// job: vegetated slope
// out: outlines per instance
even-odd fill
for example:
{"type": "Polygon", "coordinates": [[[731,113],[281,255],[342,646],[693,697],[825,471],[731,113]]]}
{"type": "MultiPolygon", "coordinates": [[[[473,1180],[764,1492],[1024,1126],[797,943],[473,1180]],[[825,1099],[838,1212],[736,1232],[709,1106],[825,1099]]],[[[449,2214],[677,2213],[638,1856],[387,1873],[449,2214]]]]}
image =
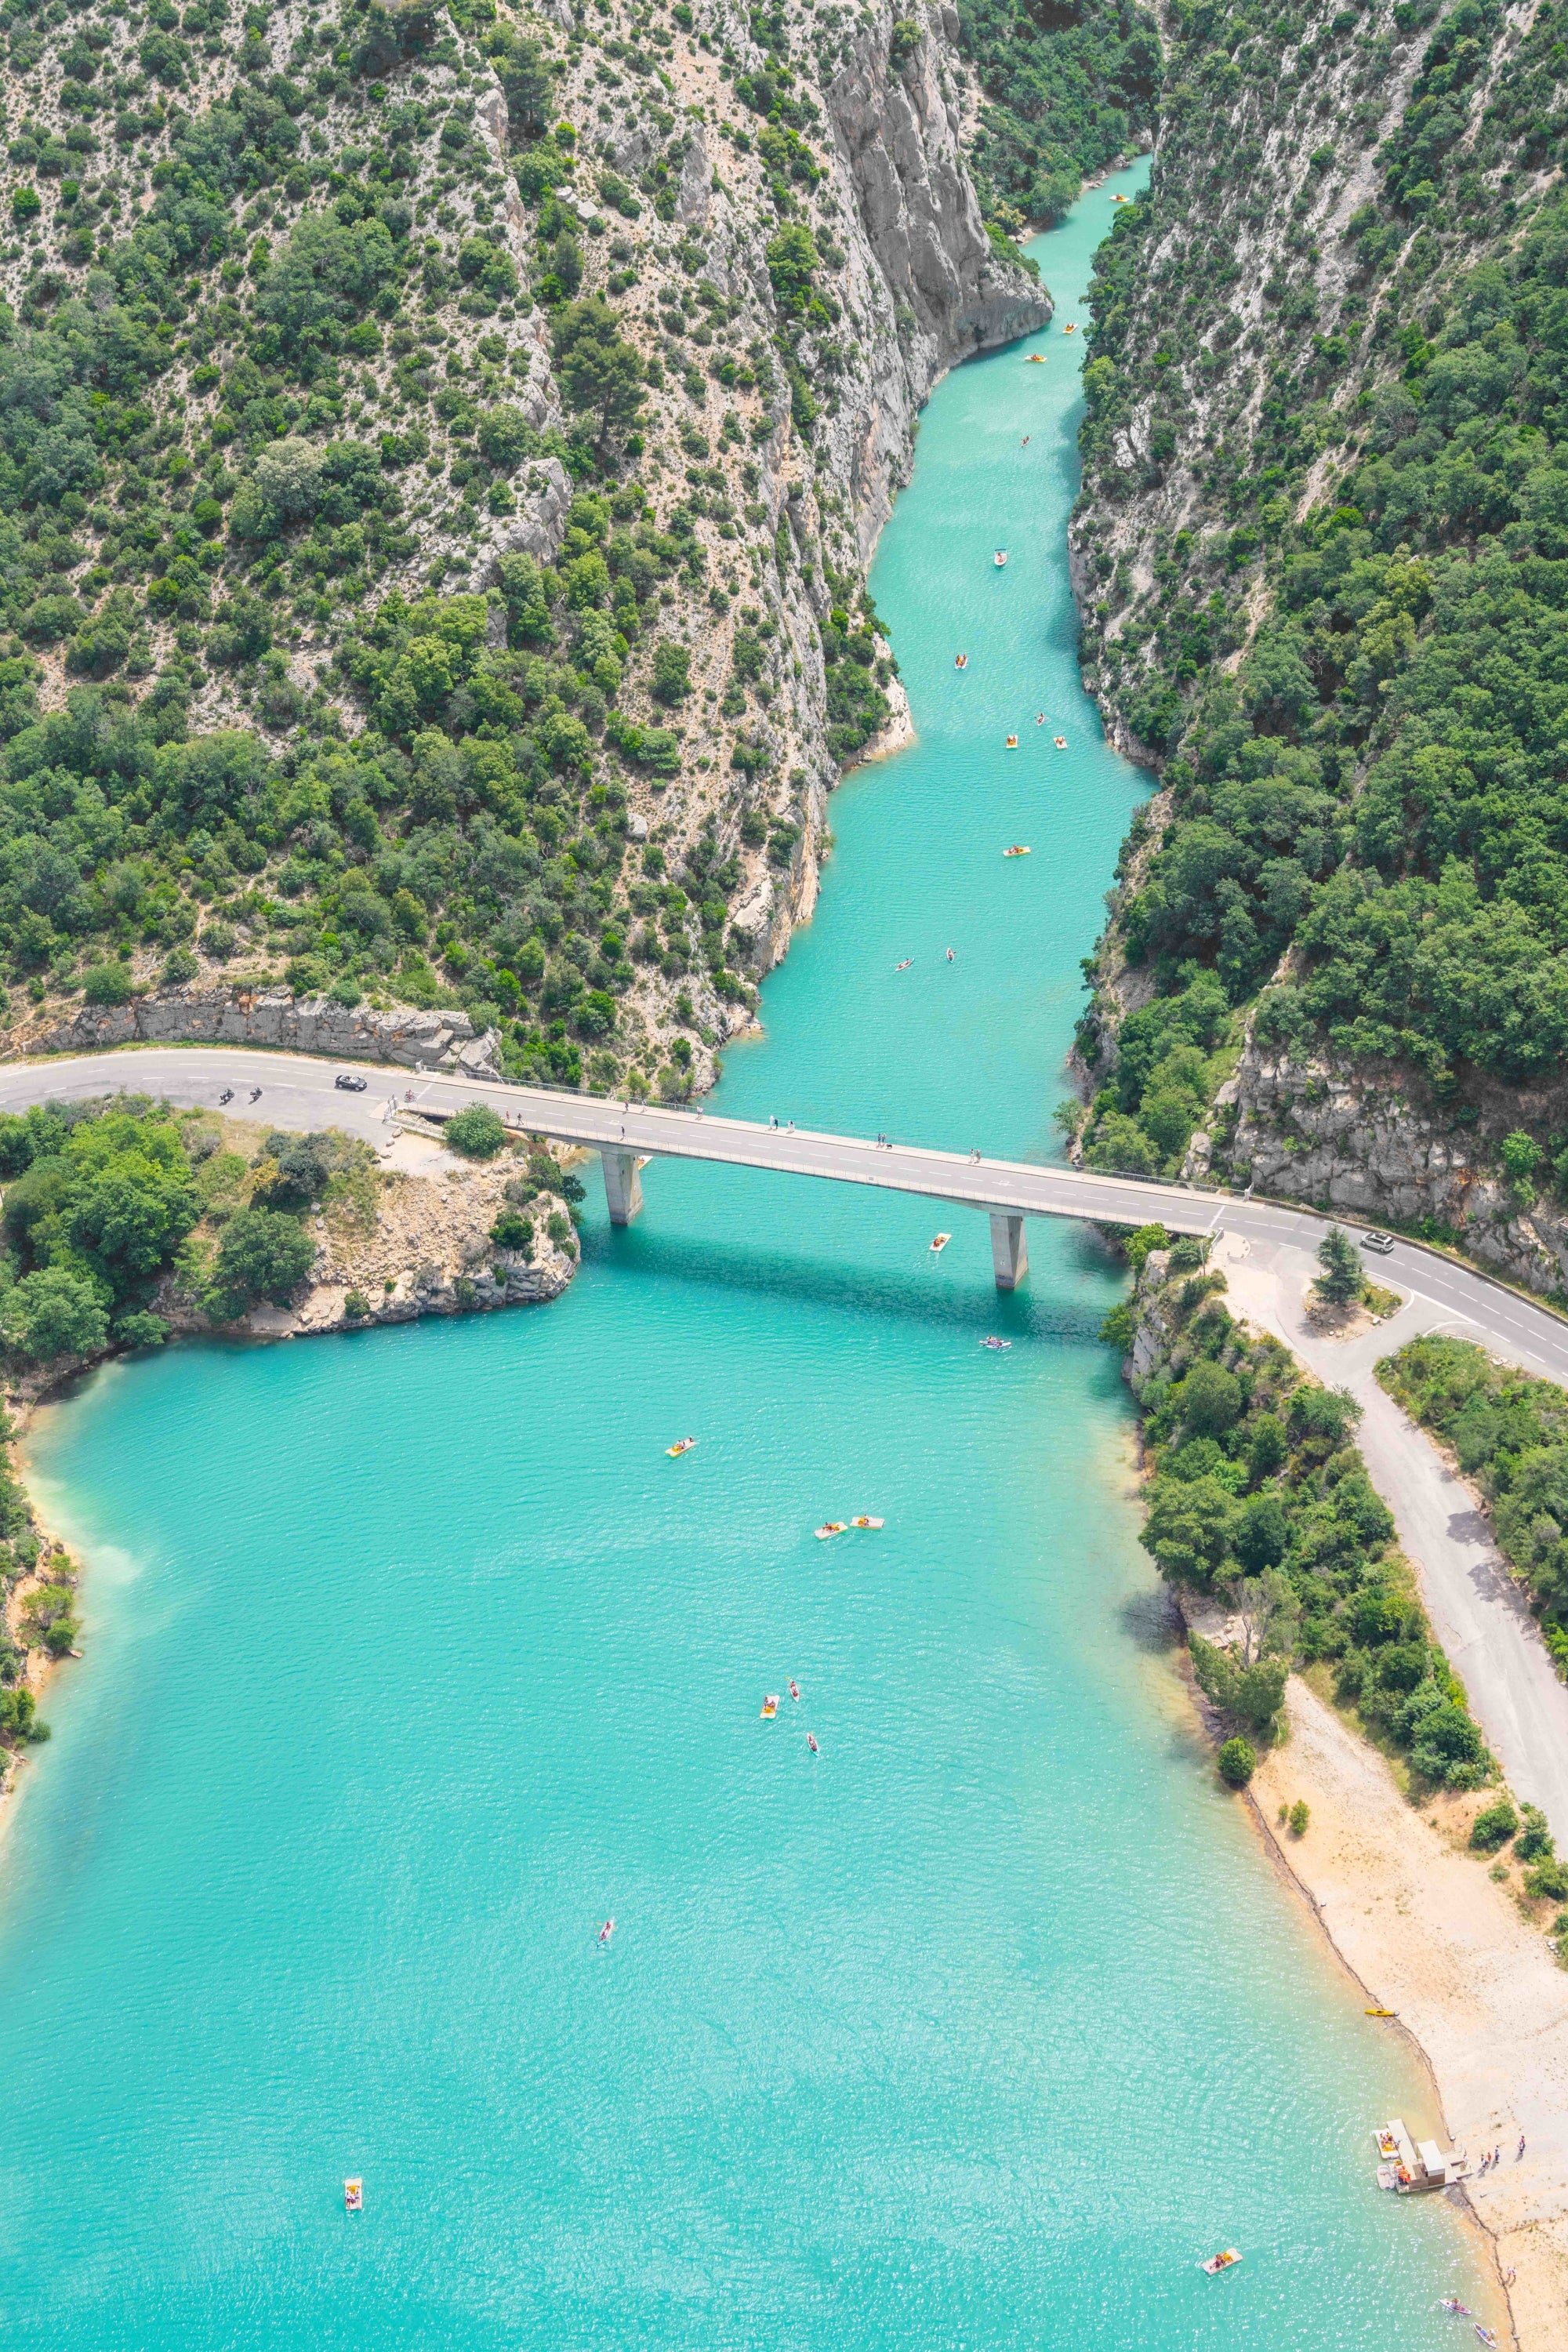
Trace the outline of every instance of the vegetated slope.
{"type": "Polygon", "coordinates": [[[959,0],[960,50],[974,65],[982,97],[969,153],[984,215],[1010,235],[1030,223],[1052,223],[1076,198],[1085,177],[1102,172],[1121,156],[1150,143],[1161,73],[1160,40],[1152,17],[1128,0],[959,0]]]}
{"type": "Polygon", "coordinates": [[[1214,1159],[1237,1176],[1447,1230],[1545,1287],[1563,1281],[1565,1230],[1543,1184],[1568,1191],[1565,606],[1568,597],[1568,454],[1563,449],[1568,217],[1558,171],[1568,119],[1568,11],[1399,1],[1393,8],[1183,11],[1171,57],[1152,194],[1122,217],[1101,259],[1083,439],[1087,485],[1072,533],[1087,672],[1119,729],[1163,764],[1164,791],[1130,839],[1081,1044],[1100,1085],[1085,1147],[1097,1164],[1169,1170],[1214,1159]],[[1501,1180],[1484,1180],[1511,1135],[1501,1180]]]}
{"type": "Polygon", "coordinates": [[[894,673],[862,588],[868,551],[908,459],[913,411],[952,359],[1044,315],[1032,280],[984,228],[958,156],[958,98],[942,20],[691,9],[607,1],[530,23],[483,0],[155,5],[148,16],[52,5],[5,17],[10,236],[0,262],[0,929],[11,1039],[61,1034],[61,1010],[160,992],[277,984],[352,1003],[463,1005],[512,1075],[679,1093],[700,1082],[814,891],[826,790],[888,718],[894,673]]]}

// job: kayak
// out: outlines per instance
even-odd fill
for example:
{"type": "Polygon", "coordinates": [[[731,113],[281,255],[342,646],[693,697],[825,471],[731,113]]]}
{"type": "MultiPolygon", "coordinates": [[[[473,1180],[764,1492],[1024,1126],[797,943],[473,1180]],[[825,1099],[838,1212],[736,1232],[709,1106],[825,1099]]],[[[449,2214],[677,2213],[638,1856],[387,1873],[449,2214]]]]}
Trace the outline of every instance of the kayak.
{"type": "Polygon", "coordinates": [[[1045,363],[1046,354],[1034,353],[1028,355],[1026,363],[1037,364],[1045,363]]]}
{"type": "Polygon", "coordinates": [[[1023,856],[1032,854],[1029,845],[1012,845],[1003,852],[1005,858],[1012,858],[1023,856]]]}
{"type": "Polygon", "coordinates": [[[993,1351],[1005,1351],[1011,1349],[1012,1342],[997,1337],[987,1336],[979,1344],[982,1348],[993,1351]]]}
{"type": "Polygon", "coordinates": [[[868,1529],[881,1529],[885,1521],[880,1517],[862,1515],[851,1519],[850,1526],[856,1528],[868,1529]]]}
{"type": "Polygon", "coordinates": [[[672,1457],[678,1456],[693,1448],[698,1442],[694,1436],[688,1436],[677,1442],[666,1449],[668,1455],[672,1457]]]}
{"type": "Polygon", "coordinates": [[[847,1530],[847,1523],[838,1522],[826,1522],[814,1532],[817,1540],[825,1540],[847,1530]]]}
{"type": "Polygon", "coordinates": [[[1364,2013],[1370,2017],[1387,2019],[1396,2017],[1398,2013],[1386,2007],[1366,2008],[1364,2013]]]}
{"type": "Polygon", "coordinates": [[[363,2210],[363,2179],[357,2176],[344,2179],[344,2199],[346,2211],[356,2212],[363,2210]]]}
{"type": "Polygon", "coordinates": [[[1243,2258],[1237,2250],[1232,2248],[1220,2251],[1199,2265],[1202,2271],[1210,2275],[1215,2275],[1239,2263],[1243,2258]]]}

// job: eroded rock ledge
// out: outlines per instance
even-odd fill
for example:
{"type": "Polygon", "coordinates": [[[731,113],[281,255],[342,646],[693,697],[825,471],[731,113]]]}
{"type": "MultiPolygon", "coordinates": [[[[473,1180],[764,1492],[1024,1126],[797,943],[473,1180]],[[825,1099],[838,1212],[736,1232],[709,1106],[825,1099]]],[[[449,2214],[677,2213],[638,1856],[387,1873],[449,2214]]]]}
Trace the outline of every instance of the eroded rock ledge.
{"type": "Polygon", "coordinates": [[[71,1016],[25,1041],[27,1054],[89,1052],[128,1043],[193,1043],[268,1046],[342,1059],[374,1060],[405,1066],[463,1071],[477,1078],[499,1079],[496,1032],[477,1032],[468,1015],[460,1010],[349,1007],[325,998],[296,999],[287,988],[251,990],[228,987],[168,991],[139,997],[124,1006],[83,1006],[71,1016]]]}

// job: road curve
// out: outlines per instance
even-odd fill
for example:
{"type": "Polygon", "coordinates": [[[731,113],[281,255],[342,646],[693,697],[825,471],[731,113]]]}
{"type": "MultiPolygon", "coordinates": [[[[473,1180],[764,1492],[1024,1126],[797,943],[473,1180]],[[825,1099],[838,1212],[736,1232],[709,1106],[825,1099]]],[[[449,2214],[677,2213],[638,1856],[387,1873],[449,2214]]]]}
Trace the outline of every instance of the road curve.
{"type": "MultiPolygon", "coordinates": [[[[440,1116],[484,1100],[514,1127],[575,1145],[746,1166],[921,1195],[960,1207],[1137,1225],[1158,1220],[1173,1232],[1221,1234],[1239,1293],[1267,1276],[1272,1295],[1254,1305],[1327,1380],[1346,1379],[1368,1404],[1367,1461],[1420,1568],[1430,1614],[1461,1657],[1476,1712],[1514,1788],[1543,1803],[1560,1835],[1568,1838],[1568,1697],[1515,1591],[1494,1559],[1483,1566],[1471,1541],[1442,1539],[1433,1496],[1447,1473],[1424,1437],[1395,1446],[1371,1381],[1371,1361],[1415,1329],[1442,1329],[1477,1340],[1499,1357],[1568,1386],[1568,1324],[1537,1303],[1416,1244],[1400,1241],[1377,1273],[1408,1295],[1410,1305],[1385,1336],[1350,1351],[1342,1365],[1314,1346],[1294,1308],[1316,1270],[1315,1253],[1327,1220],[1313,1211],[1207,1191],[926,1148],[712,1117],[696,1108],[640,1105],[376,1065],[353,1066],[368,1081],[363,1094],[336,1089],[337,1065],[314,1057],[234,1046],[151,1047],[0,1065],[0,1110],[121,1090],[162,1095],[181,1107],[216,1108],[225,1087],[234,1089],[232,1108],[289,1129],[333,1124],[385,1146],[395,1107],[415,1107],[440,1116]]],[[[657,1183],[645,1213],[658,1220],[657,1183]]]]}

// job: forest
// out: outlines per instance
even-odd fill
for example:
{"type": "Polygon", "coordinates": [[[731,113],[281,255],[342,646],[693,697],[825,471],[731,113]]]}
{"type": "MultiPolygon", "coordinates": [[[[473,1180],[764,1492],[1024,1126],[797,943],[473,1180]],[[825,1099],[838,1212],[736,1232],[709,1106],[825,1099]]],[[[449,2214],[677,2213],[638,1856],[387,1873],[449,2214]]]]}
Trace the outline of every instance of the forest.
{"type": "Polygon", "coordinates": [[[1247,1755],[1222,1747],[1221,1768],[1238,1784],[1250,1773],[1247,1758],[1279,1736],[1287,1672],[1321,1673],[1337,1701],[1405,1766],[1417,1786],[1474,1790],[1490,1783],[1497,1772],[1458,1679],[1431,1633],[1408,1564],[1395,1548],[1393,1517],[1371,1485],[1353,1437],[1362,1409],[1349,1394],[1313,1383],[1280,1342],[1237,1322],[1225,1303],[1225,1276],[1206,1266],[1207,1243],[1148,1226],[1124,1239],[1125,1253],[1140,1280],[1137,1297],[1112,1310],[1101,1337],[1126,1353],[1136,1315],[1166,1335],[1157,1362],[1139,1389],[1151,1478],[1142,1540],[1164,1577],[1202,1595],[1224,1595],[1242,1630],[1239,1647],[1226,1651],[1194,1633],[1190,1643],[1197,1682],[1247,1755]]]}
{"type": "MultiPolygon", "coordinates": [[[[1157,839],[1138,830],[1124,855],[1117,926],[1128,961],[1152,975],[1155,1001],[1129,1025],[1132,1054],[1100,1087],[1088,1150],[1100,1164],[1173,1169],[1231,1061],[1245,1011],[1262,1044],[1415,1069],[1438,1099],[1461,1104],[1478,1082],[1550,1087],[1568,1054],[1568,204],[1545,173],[1568,130],[1568,11],[1542,9],[1505,75],[1488,80],[1489,44],[1502,37],[1500,12],[1463,0],[1454,9],[1362,18],[1340,79],[1319,93],[1318,130],[1357,138],[1352,101],[1373,89],[1401,38],[1421,41],[1406,112],[1375,150],[1376,184],[1333,236],[1331,258],[1344,290],[1325,316],[1331,180],[1346,160],[1334,136],[1312,152],[1293,205],[1261,164],[1259,194],[1230,215],[1258,229],[1267,194],[1288,228],[1259,327],[1240,338],[1216,222],[1195,215],[1183,251],[1151,275],[1150,254],[1176,207],[1215,185],[1215,110],[1243,97],[1265,124],[1273,79],[1312,49],[1312,20],[1279,20],[1268,36],[1237,11],[1191,9],[1172,69],[1194,104],[1168,134],[1154,193],[1124,214],[1100,259],[1083,442],[1090,488],[1080,541],[1100,596],[1086,618],[1085,659],[1162,766],[1171,813],[1157,839]],[[1139,596],[1113,548],[1118,502],[1159,495],[1178,478],[1189,485],[1184,528],[1152,539],[1152,585],[1139,596]]],[[[1537,1156],[1557,1162],[1568,1142],[1547,1120],[1537,1156]]]]}

